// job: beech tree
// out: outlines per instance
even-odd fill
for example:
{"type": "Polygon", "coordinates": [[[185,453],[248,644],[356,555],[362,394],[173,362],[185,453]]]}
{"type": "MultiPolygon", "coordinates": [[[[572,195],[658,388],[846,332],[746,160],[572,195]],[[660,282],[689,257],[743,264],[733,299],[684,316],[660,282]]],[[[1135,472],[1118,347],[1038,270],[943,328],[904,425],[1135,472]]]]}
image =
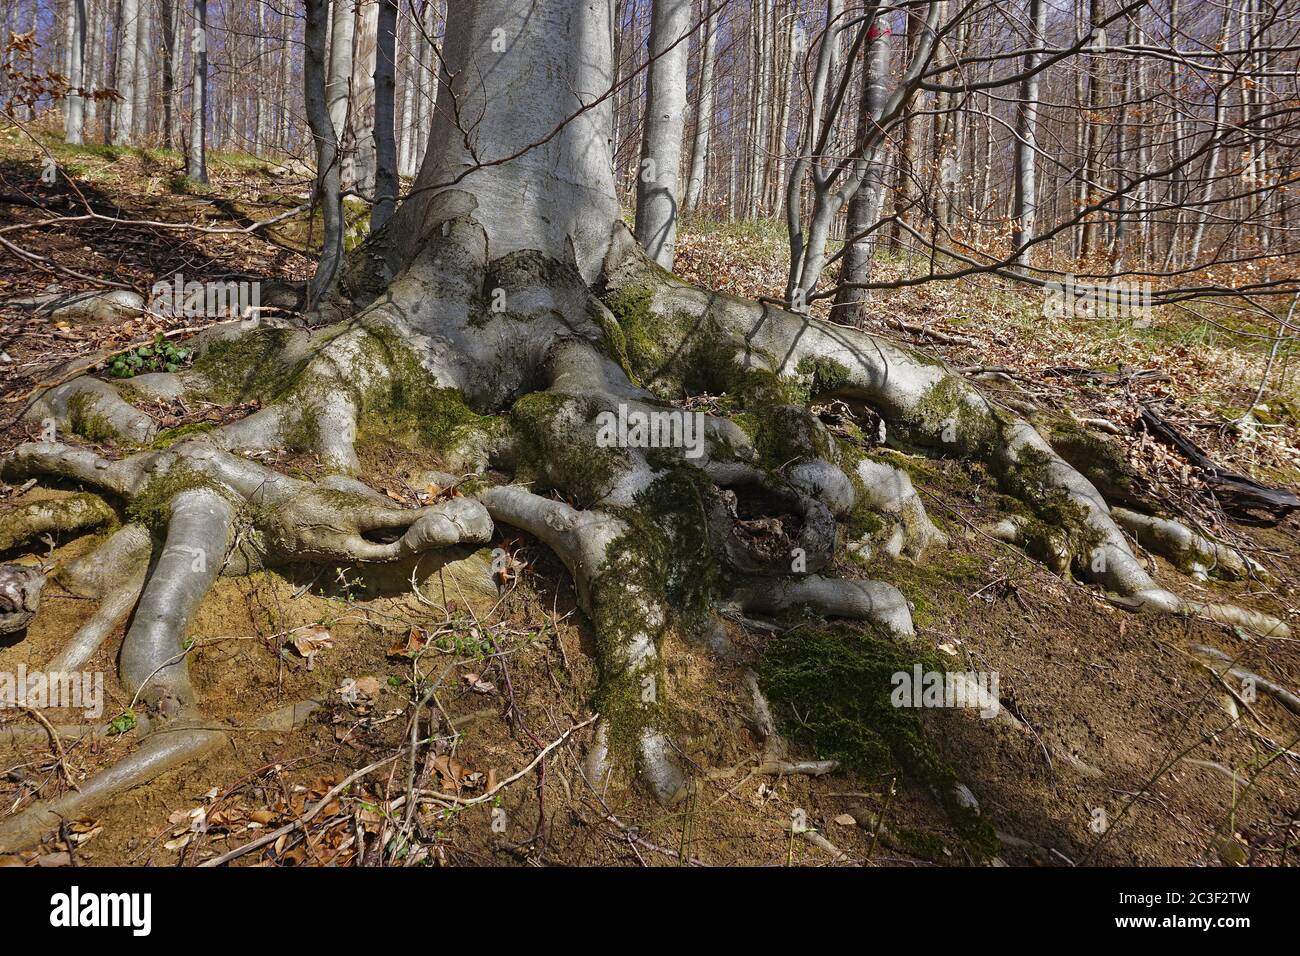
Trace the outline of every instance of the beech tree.
{"type": "Polygon", "coordinates": [[[652,9],[650,53],[640,171],[637,182],[635,235],[652,259],[665,268],[672,268],[680,199],[678,185],[686,104],[688,39],[691,23],[691,0],[655,0],[652,9]]]}
{"type": "Polygon", "coordinates": [[[193,24],[190,35],[190,45],[192,66],[191,93],[191,112],[186,173],[189,178],[200,183],[207,183],[206,151],[208,98],[207,63],[208,32],[207,27],[207,0],[193,0],[193,24]]]}
{"type": "MultiPolygon", "coordinates": [[[[79,415],[138,450],[107,458],[90,446],[43,440],[22,444],[2,459],[6,481],[75,481],[131,504],[136,515],[94,551],[96,574],[114,583],[93,622],[72,638],[50,670],[76,671],[133,607],[119,661],[122,684],[148,716],[139,745],[75,791],[0,822],[0,848],[21,844],[138,784],[224,744],[228,735],[204,714],[182,642],[197,606],[217,577],[283,564],[385,562],[488,542],[497,527],[522,529],[553,549],[574,579],[578,603],[598,637],[600,721],[587,751],[588,778],[599,788],[630,784],[632,772],[665,804],[686,796],[690,784],[672,734],[672,682],[664,663],[664,642],[707,631],[724,615],[776,615],[788,610],[864,621],[897,638],[914,633],[909,603],[894,585],[826,574],[850,516],[864,513],[889,530],[887,554],[919,563],[946,543],[908,474],[831,431],[810,405],[835,398],[882,419],[891,442],[987,468],[1015,504],[997,532],[1040,558],[1153,613],[1200,615],[1279,635],[1286,626],[1258,612],[1181,597],[1139,560],[1124,529],[1177,560],[1204,539],[1173,521],[1115,507],[1091,479],[1110,468],[1104,441],[1063,457],[1051,438],[939,360],[889,338],[693,286],[658,267],[622,223],[611,156],[614,0],[450,0],[447,10],[442,91],[419,176],[387,225],[350,256],[332,303],[347,319],[319,330],[273,321],[225,325],[204,335],[192,369],[134,378],[130,391],[86,375],[45,392],[29,414],[71,432],[79,415]],[[479,476],[473,493],[403,509],[362,481],[357,437],[377,423],[406,422],[410,454],[438,453],[449,472],[479,476]],[[158,422],[134,403],[158,396],[254,402],[249,416],[153,449],[158,422]],[[662,448],[609,432],[609,422],[687,413],[682,401],[702,393],[728,398],[711,413],[691,412],[701,440],[662,448]],[[264,464],[259,453],[284,448],[318,456],[324,476],[290,475],[264,464]]],[[[324,74],[325,0],[307,3],[307,98],[322,173],[336,175],[324,74]]],[[[822,39],[817,85],[822,101],[806,117],[804,141],[813,157],[828,155],[824,105],[842,100],[848,85],[833,83],[835,17],[822,39]]],[[[939,27],[931,12],[907,69],[922,72],[939,27]]],[[[303,703],[267,715],[260,728],[290,728],[311,708],[303,703]]],[[[968,787],[938,795],[954,815],[977,813],[968,787]]],[[[883,116],[900,115],[911,90],[904,84],[886,98],[883,116]]],[[[857,186],[870,169],[859,149],[842,174],[857,186]]],[[[846,23],[847,37],[866,44],[870,21],[846,23]]],[[[202,49],[195,66],[196,117],[202,117],[202,49]]],[[[843,185],[813,201],[848,203],[843,185]]],[[[820,268],[810,239],[806,275],[820,268]]],[[[1219,568],[1231,564],[1230,548],[1218,548],[1219,568]]]]}

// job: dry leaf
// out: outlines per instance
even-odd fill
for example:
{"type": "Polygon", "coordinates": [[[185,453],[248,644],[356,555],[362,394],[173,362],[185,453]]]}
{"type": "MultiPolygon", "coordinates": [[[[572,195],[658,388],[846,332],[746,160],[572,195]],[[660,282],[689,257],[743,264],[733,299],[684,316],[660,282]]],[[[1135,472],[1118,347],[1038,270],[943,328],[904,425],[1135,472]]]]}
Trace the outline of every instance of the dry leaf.
{"type": "Polygon", "coordinates": [[[489,694],[495,693],[496,689],[495,685],[491,682],[482,679],[480,675],[473,673],[468,673],[462,676],[464,680],[476,693],[489,694]]]}
{"type": "Polygon", "coordinates": [[[833,818],[835,823],[842,826],[851,826],[856,825],[856,819],[851,815],[846,813],[842,813],[833,818]]]}
{"type": "Polygon", "coordinates": [[[464,767],[447,755],[439,755],[433,759],[433,766],[446,786],[459,790],[461,778],[464,774],[464,767]]]}
{"type": "Polygon", "coordinates": [[[332,637],[327,629],[318,625],[298,629],[293,632],[292,644],[298,652],[307,662],[307,669],[312,670],[314,666],[314,658],[316,654],[333,646],[332,637]]]}
{"type": "Polygon", "coordinates": [[[413,624],[405,641],[398,640],[387,652],[387,656],[394,657],[414,658],[428,644],[428,635],[423,629],[413,624]]]}

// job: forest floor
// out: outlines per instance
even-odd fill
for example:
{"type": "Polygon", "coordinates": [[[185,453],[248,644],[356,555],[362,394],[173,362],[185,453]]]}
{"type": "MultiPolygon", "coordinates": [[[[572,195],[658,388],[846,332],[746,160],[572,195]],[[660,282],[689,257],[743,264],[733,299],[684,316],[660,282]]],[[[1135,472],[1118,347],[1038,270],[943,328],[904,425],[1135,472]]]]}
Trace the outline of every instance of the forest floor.
{"type": "MultiPolygon", "coordinates": [[[[634,787],[598,795],[579,772],[596,678],[593,641],[562,565],[536,540],[500,527],[493,543],[514,557],[506,584],[493,580],[484,552],[395,568],[291,568],[220,580],[192,623],[190,668],[206,714],[231,732],[229,746],[48,835],[43,846],[0,860],[1,865],[197,865],[294,821],[358,769],[394,758],[327,803],[308,823],[238,858],[240,865],[342,865],[376,862],[381,845],[403,864],[809,865],[944,865],[974,860],[929,792],[902,773],[769,776],[758,773],[759,742],[749,727],[744,668],[673,637],[664,647],[679,738],[699,784],[685,804],[665,810],[634,787]],[[414,697],[433,680],[440,739],[414,769],[404,749],[414,697]],[[327,700],[318,718],[296,733],[261,733],[250,725],[277,704],[307,698],[327,700]],[[411,839],[396,844],[413,772],[416,785],[455,798],[415,815],[411,839]],[[806,818],[811,832],[792,834],[791,820],[806,818]]],[[[1250,703],[1187,654],[1188,644],[1213,644],[1286,687],[1300,687],[1300,640],[1266,639],[1196,620],[1132,615],[977,530],[996,513],[996,493],[987,475],[963,462],[900,457],[953,545],[926,565],[840,563],[839,573],[892,581],[913,601],[918,632],[963,670],[999,672],[1001,697],[1044,740],[1100,770],[1086,777],[1056,762],[1033,740],[1008,738],[964,713],[926,712],[927,733],[1004,838],[999,857],[1010,864],[1293,865],[1300,857],[1300,720],[1265,696],[1250,703]]],[[[1149,327],[1105,320],[1044,320],[1041,294],[975,279],[878,294],[874,331],[926,346],[1000,395],[1109,422],[1156,499],[1249,552],[1272,576],[1267,582],[1197,583],[1148,556],[1160,579],[1182,593],[1242,603],[1300,624],[1300,519],[1264,529],[1224,517],[1196,468],[1136,426],[1142,405],[1157,409],[1223,466],[1290,488],[1300,479],[1300,396],[1295,355],[1281,353],[1252,422],[1238,421],[1255,402],[1269,343],[1223,330],[1229,320],[1158,309],[1149,327]]],[[[37,145],[19,132],[0,132],[0,229],[85,212],[77,190],[103,218],[7,232],[0,259],[0,453],[37,433],[16,417],[35,387],[76,361],[88,366],[193,324],[148,314],[95,323],[57,321],[4,303],[41,292],[89,289],[106,279],[146,293],[157,279],[304,280],[311,272],[311,230],[298,220],[258,235],[173,230],[165,222],[229,229],[273,216],[302,202],[306,182],[247,157],[213,157],[209,188],[186,187],[172,153],[37,145]],[[53,185],[40,181],[45,157],[52,154],[62,170],[53,185]]],[[[688,281],[742,295],[779,295],[784,251],[775,224],[684,225],[676,269],[688,281]]],[[[63,762],[44,745],[0,752],[0,817],[63,791],[131,748],[131,732],[106,742],[68,741],[63,762]]],[[[31,628],[0,648],[0,671],[40,667],[95,608],[53,586],[31,628]]],[[[413,486],[409,453],[370,448],[363,479],[411,506],[444,490],[413,486]]],[[[104,673],[108,720],[131,705],[114,676],[121,628],[88,667],[104,673]]],[[[60,563],[94,546],[89,535],[0,555],[6,561],[60,563]]],[[[151,410],[173,426],[243,415],[247,409],[176,406],[151,410]]],[[[731,641],[753,662],[763,655],[765,636],[729,624],[731,641]]],[[[0,507],[75,489],[0,487],[0,507]]],[[[880,276],[911,274],[923,264],[886,257],[880,276]]],[[[315,464],[299,457],[268,462],[310,473],[315,464]]],[[[782,714],[800,758],[796,715],[782,714]]],[[[28,721],[21,711],[6,711],[0,721],[28,721]]]]}

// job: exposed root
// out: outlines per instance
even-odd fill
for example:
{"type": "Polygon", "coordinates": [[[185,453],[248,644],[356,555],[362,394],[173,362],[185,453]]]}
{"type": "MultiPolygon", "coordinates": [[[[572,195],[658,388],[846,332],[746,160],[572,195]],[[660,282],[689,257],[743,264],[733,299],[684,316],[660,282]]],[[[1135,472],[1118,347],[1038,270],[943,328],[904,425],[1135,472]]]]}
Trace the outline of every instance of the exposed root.
{"type": "Polygon", "coordinates": [[[108,635],[135,606],[143,589],[152,550],[152,540],[146,529],[137,524],[127,524],[117,531],[102,546],[60,572],[60,580],[71,589],[81,594],[100,598],[101,602],[94,614],[46,666],[48,673],[68,673],[78,671],[99,648],[108,635]]]}
{"type": "Polygon", "coordinates": [[[47,578],[40,569],[16,565],[0,565],[0,635],[21,631],[33,620],[39,609],[41,591],[47,578]]]}
{"type": "Polygon", "coordinates": [[[1300,696],[1278,684],[1236,664],[1234,658],[1219,649],[1203,645],[1190,645],[1189,651],[1204,662],[1213,671],[1221,677],[1231,677],[1241,685],[1248,685],[1269,694],[1294,714],[1300,715],[1300,696]]]}
{"type": "MultiPolygon", "coordinates": [[[[79,791],[36,804],[0,823],[0,850],[16,850],[37,841],[43,833],[59,825],[62,820],[78,818],[105,804],[123,792],[149,782],[162,774],[198,759],[228,739],[235,731],[198,726],[185,726],[183,721],[152,733],[131,753],[81,784],[79,791]]],[[[268,732],[285,732],[302,726],[316,708],[315,703],[299,703],[282,708],[258,722],[253,729],[268,732]]]]}
{"type": "Polygon", "coordinates": [[[1203,581],[1212,575],[1230,579],[1240,579],[1251,575],[1266,576],[1263,568],[1235,549],[1212,541],[1174,520],[1142,514],[1116,506],[1111,513],[1120,524],[1134,535],[1142,546],[1165,557],[1186,573],[1203,581]]]}
{"type": "Polygon", "coordinates": [[[908,637],[914,633],[910,611],[906,599],[896,587],[882,582],[833,579],[810,575],[794,579],[767,580],[743,586],[736,591],[735,599],[745,611],[776,615],[798,608],[807,609],[820,616],[868,620],[883,627],[887,632],[899,637],[908,637]]]}
{"type": "Polygon", "coordinates": [[[24,417],[36,422],[52,422],[56,429],[98,442],[122,439],[138,444],[149,444],[157,434],[158,424],[149,416],[124,400],[115,386],[97,379],[83,376],[46,392],[33,404],[24,417]]]}
{"type": "MultiPolygon", "coordinates": [[[[871,437],[827,429],[810,404],[830,397],[879,415],[887,440],[899,447],[980,462],[1018,505],[994,533],[1031,551],[1056,571],[1097,583],[1135,607],[1206,616],[1284,634],[1284,625],[1256,612],[1188,601],[1157,585],[1130,547],[1123,528],[1195,572],[1250,573],[1251,563],[1171,522],[1117,509],[1027,421],[988,399],[958,373],[902,345],[766,306],[697,290],[652,267],[617,228],[596,289],[577,265],[524,250],[493,258],[470,201],[448,191],[430,206],[429,235],[440,230],[371,306],[353,320],[311,332],[266,326],[249,331],[227,326],[207,336],[192,370],[139,378],[130,386],[138,395],[260,403],[254,414],[200,434],[159,431],[110,384],[82,377],[48,392],[32,412],[88,439],[154,446],[115,460],[88,448],[52,442],[23,444],[2,462],[3,476],[77,481],[122,499],[131,520],[95,556],[124,584],[111,591],[76,567],[64,573],[105,600],[55,662],[69,668],[85,661],[143,590],[121,654],[122,682],[147,705],[153,731],[131,757],[88,783],[89,800],[108,797],[208,750],[225,737],[203,726],[186,671],[185,628],[215,577],[291,562],[384,562],[492,538],[494,520],[535,535],[562,559],[596,633],[601,677],[587,776],[600,792],[618,768],[634,764],[656,798],[671,804],[693,787],[671,734],[661,643],[672,636],[697,634],[725,616],[812,614],[869,621],[899,640],[915,633],[907,600],[893,585],[835,577],[837,554],[921,561],[948,538],[930,519],[908,475],[870,452],[871,437]],[[474,474],[483,490],[421,508],[401,508],[355,479],[366,441],[376,436],[436,452],[449,472],[474,474]],[[330,476],[316,482],[289,477],[246,456],[283,449],[317,454],[330,476]],[[146,530],[163,543],[145,583],[146,530]],[[684,418],[683,400],[703,397],[712,413],[684,418]],[[626,431],[631,419],[659,423],[635,440],[626,431]]],[[[755,725],[765,743],[759,773],[822,773],[832,762],[790,759],[755,686],[755,725]]],[[[0,835],[31,834],[84,804],[56,802],[0,827],[0,835]]],[[[946,807],[979,815],[969,787],[938,794],[946,807]]],[[[1029,728],[990,698],[991,723],[1029,734],[1029,728]]],[[[1074,756],[1047,749],[1080,773],[1097,773],[1074,756]]]]}
{"type": "MultiPolygon", "coordinates": [[[[893,519],[888,530],[881,538],[880,551],[892,558],[903,555],[916,562],[922,562],[930,549],[947,547],[948,537],[933,524],[907,473],[886,463],[863,458],[856,466],[856,475],[862,486],[862,504],[893,519]]],[[[869,541],[850,543],[849,548],[865,559],[871,557],[869,541]]]]}
{"type": "Polygon", "coordinates": [[[50,499],[27,503],[0,511],[0,552],[6,551],[33,538],[44,534],[73,532],[104,526],[117,520],[114,511],[98,496],[82,493],[56,499],[50,499]]]}

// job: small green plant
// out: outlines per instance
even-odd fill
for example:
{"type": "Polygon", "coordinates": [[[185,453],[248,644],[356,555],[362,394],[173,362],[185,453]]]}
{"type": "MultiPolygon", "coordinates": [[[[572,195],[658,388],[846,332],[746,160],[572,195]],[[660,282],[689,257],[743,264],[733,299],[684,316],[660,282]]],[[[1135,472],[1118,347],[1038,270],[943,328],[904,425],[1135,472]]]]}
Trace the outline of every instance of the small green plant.
{"type": "Polygon", "coordinates": [[[127,733],[135,729],[137,725],[137,719],[134,711],[129,708],[109,723],[108,732],[110,735],[119,736],[127,733]]]}
{"type": "Polygon", "coordinates": [[[144,345],[123,354],[113,357],[108,364],[108,371],[114,378],[128,378],[147,372],[176,372],[189,363],[193,355],[193,350],[178,345],[166,339],[160,332],[149,345],[144,345]]]}

